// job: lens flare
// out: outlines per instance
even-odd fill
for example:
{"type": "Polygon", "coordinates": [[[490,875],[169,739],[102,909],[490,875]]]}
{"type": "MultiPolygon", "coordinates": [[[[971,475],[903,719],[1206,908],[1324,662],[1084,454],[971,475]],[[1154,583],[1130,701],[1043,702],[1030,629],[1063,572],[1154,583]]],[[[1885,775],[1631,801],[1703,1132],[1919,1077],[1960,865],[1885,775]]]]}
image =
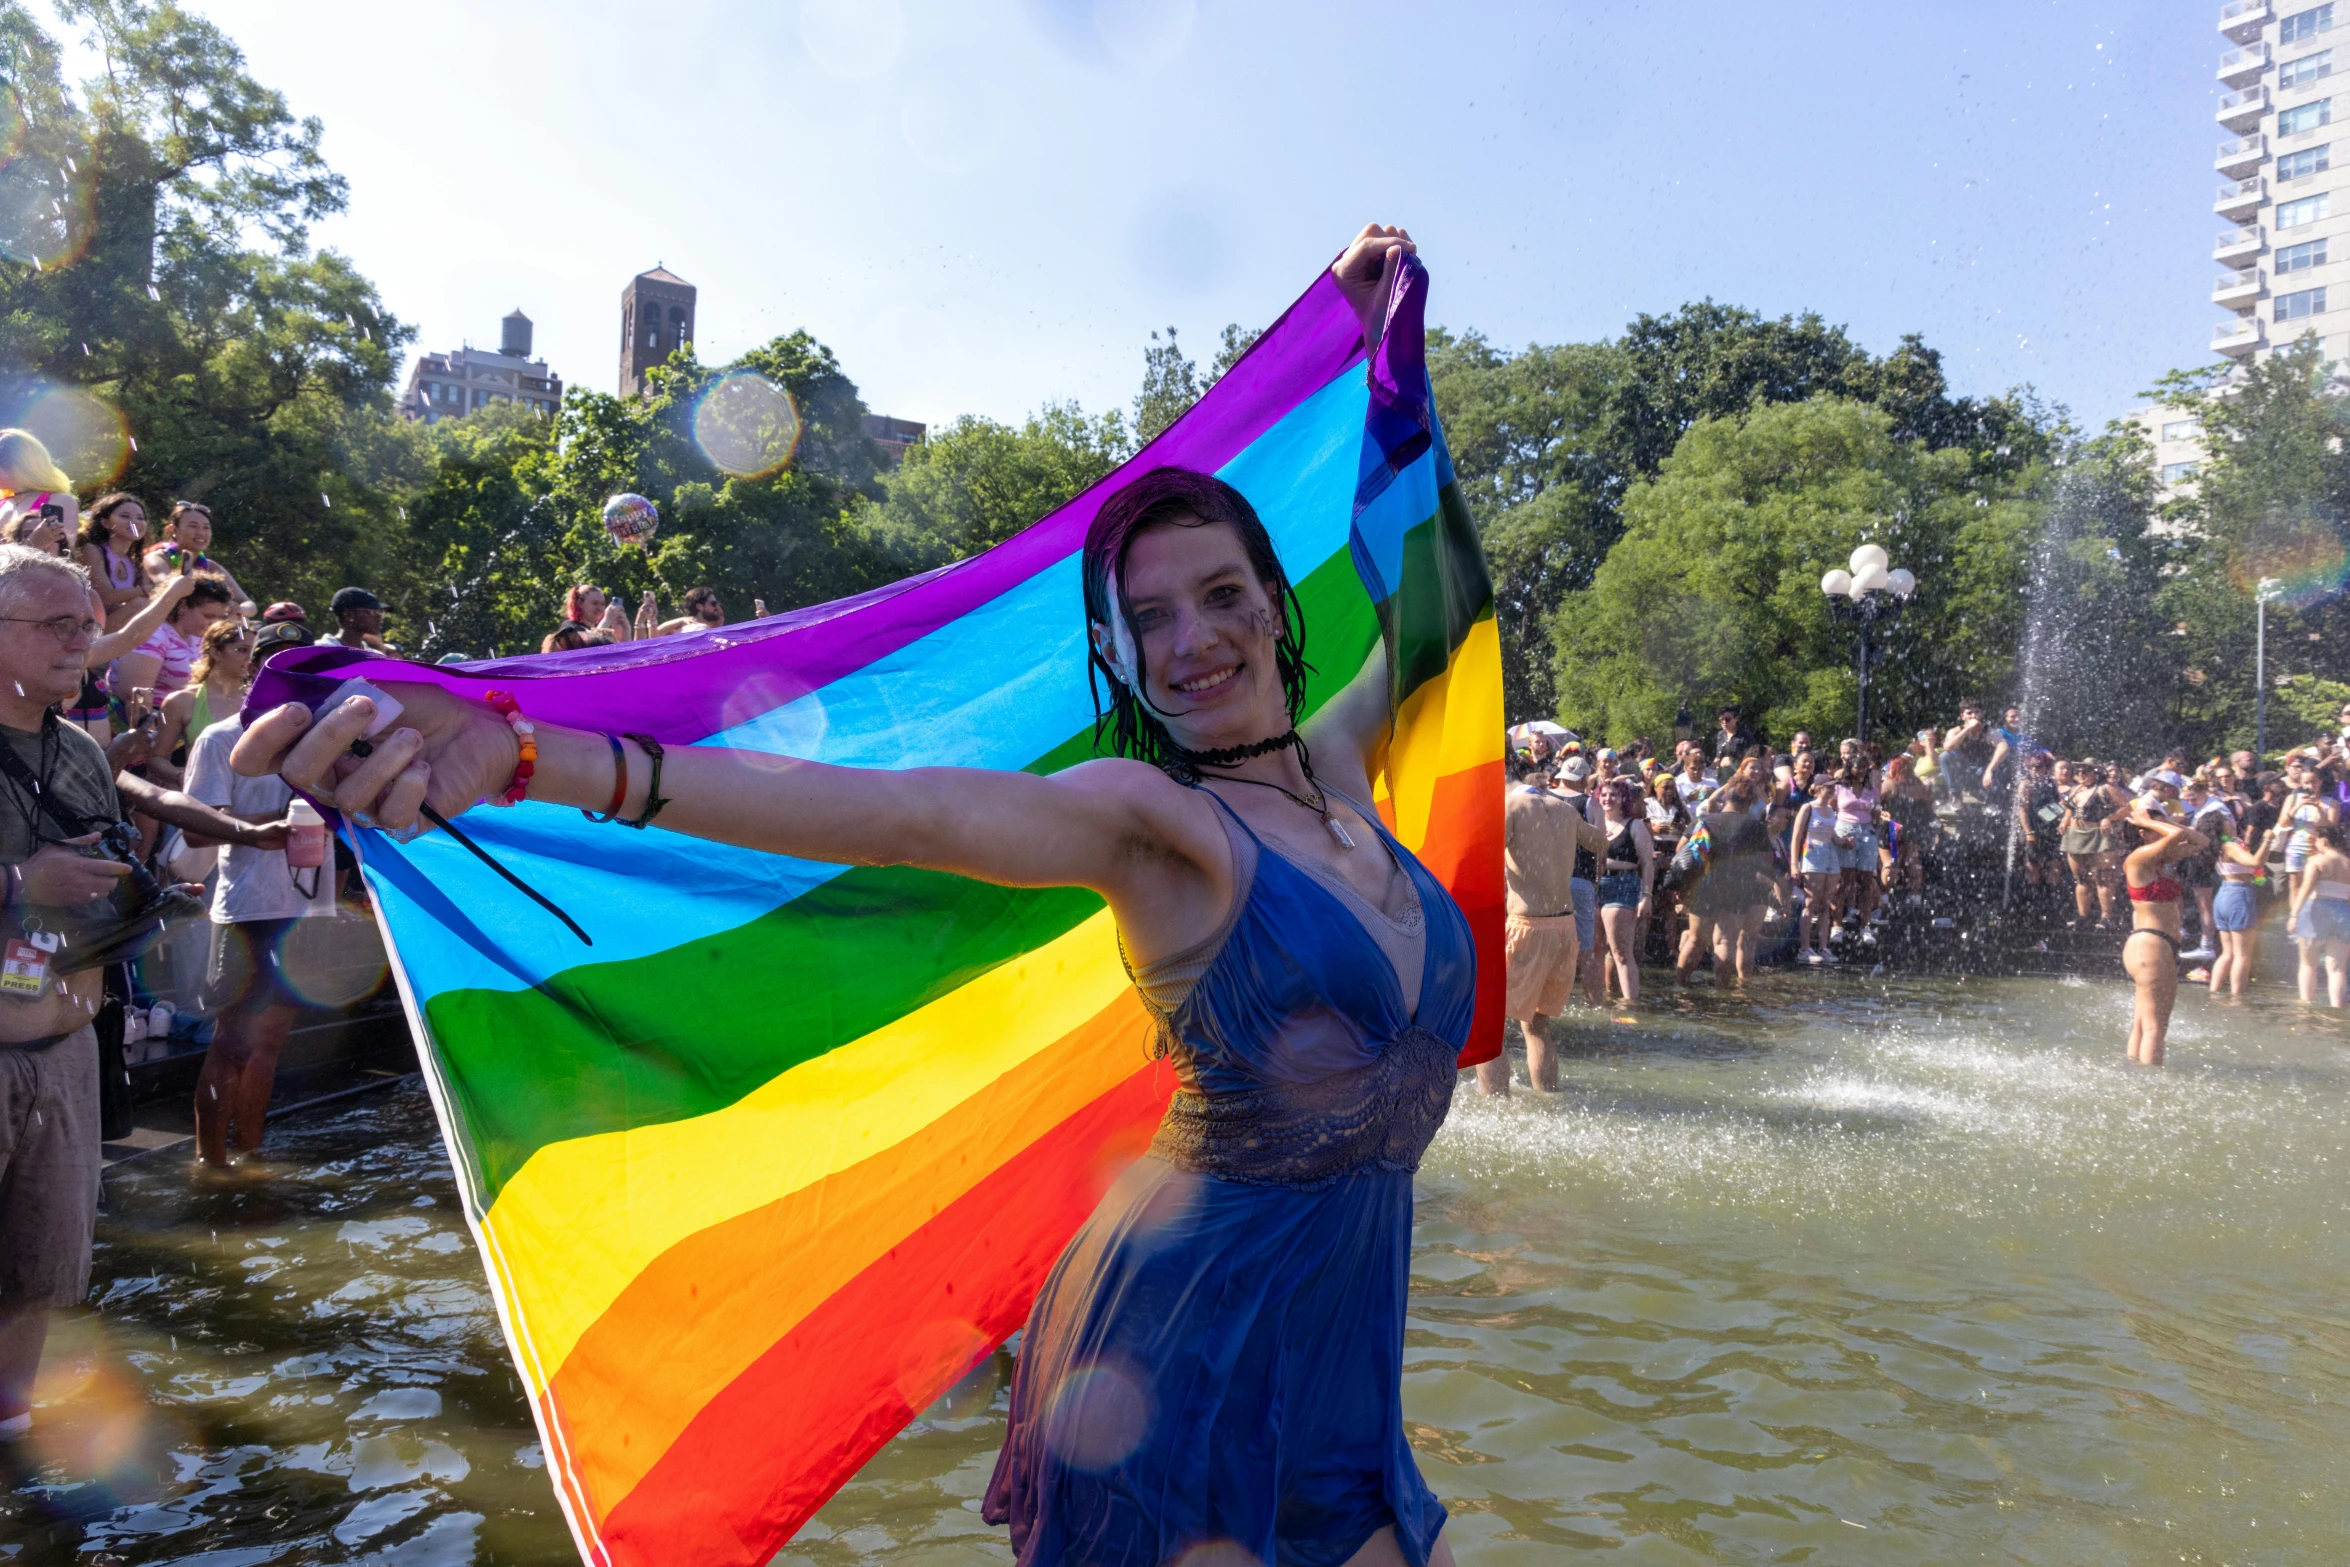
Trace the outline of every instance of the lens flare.
{"type": "Polygon", "coordinates": [[[801,437],[802,423],[789,393],[753,372],[739,372],[721,378],[703,395],[694,412],[694,437],[706,456],[723,472],[740,477],[757,477],[776,471],[789,462],[801,437]]]}
{"type": "MultiPolygon", "coordinates": [[[[45,150],[25,152],[0,165],[0,254],[47,270],[73,261],[81,255],[95,231],[94,180],[86,173],[73,173],[66,167],[67,154],[45,150]]],[[[87,164],[87,158],[75,160],[77,166],[87,164]]]]}
{"type": "Polygon", "coordinates": [[[1120,1367],[1100,1362],[1074,1371],[1062,1381],[1046,1423],[1045,1439],[1051,1450],[1073,1469],[1098,1474],[1114,1468],[1139,1448],[1155,1416],[1146,1384],[1120,1367]]]}
{"type": "Polygon", "coordinates": [[[368,925],[350,918],[313,918],[294,921],[281,942],[278,959],[286,985],[305,1000],[319,1007],[346,1007],[375,992],[389,974],[381,944],[371,939],[368,925]]]}
{"type": "Polygon", "coordinates": [[[119,478],[133,449],[128,423],[122,412],[84,389],[37,381],[20,398],[0,402],[0,425],[23,428],[38,436],[61,468],[81,490],[104,488],[119,478]]]}
{"type": "Polygon", "coordinates": [[[2305,515],[2272,519],[2255,530],[2238,552],[2231,570],[2237,584],[2248,596],[2262,593],[2265,584],[2271,602],[2293,610],[2307,609],[2341,592],[2350,577],[2350,549],[2346,549],[2342,525],[2305,515]]]}

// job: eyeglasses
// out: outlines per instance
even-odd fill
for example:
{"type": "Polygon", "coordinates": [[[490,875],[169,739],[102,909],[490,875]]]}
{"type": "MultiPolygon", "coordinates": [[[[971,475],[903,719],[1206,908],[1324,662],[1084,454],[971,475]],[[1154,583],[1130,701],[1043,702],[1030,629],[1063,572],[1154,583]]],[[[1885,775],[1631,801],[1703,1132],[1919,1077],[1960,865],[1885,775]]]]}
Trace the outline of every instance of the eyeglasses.
{"type": "Polygon", "coordinates": [[[70,646],[77,635],[92,640],[103,634],[103,628],[94,620],[87,617],[65,616],[45,618],[0,616],[0,621],[37,625],[46,629],[61,646],[70,646]]]}

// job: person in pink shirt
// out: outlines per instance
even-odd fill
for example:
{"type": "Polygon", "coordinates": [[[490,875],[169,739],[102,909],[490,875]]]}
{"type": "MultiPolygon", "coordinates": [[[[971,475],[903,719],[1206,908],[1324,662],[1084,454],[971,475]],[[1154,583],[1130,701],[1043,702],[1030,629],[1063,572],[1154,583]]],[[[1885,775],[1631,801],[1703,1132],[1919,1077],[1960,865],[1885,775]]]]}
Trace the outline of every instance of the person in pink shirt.
{"type": "Polygon", "coordinates": [[[111,689],[118,698],[126,698],[132,690],[151,689],[156,703],[188,683],[192,666],[202,650],[202,636],[209,626],[234,614],[230,587],[220,578],[201,575],[174,613],[135,651],[115,660],[111,689]]]}

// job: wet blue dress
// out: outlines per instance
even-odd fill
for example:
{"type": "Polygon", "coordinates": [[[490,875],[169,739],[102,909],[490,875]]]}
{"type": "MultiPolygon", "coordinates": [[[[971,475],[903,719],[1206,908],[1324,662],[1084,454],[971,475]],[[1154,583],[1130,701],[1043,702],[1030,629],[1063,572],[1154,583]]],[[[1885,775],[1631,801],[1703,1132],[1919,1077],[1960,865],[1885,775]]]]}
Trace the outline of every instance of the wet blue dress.
{"type": "Polygon", "coordinates": [[[1409,1562],[1423,1565],[1447,1514],[1422,1480],[1402,1430],[1400,1386],[1415,1167],[1446,1114],[1473,1008],[1474,956],[1467,924],[1443,887],[1382,829],[1381,838],[1413,882],[1425,937],[1415,1008],[1407,1005],[1396,962],[1365,922],[1385,917],[1353,893],[1265,845],[1225,807],[1240,892],[1224,932],[1135,976],[1182,1083],[1148,1155],[1118,1181],[1057,1263],[1032,1310],[1013,1386],[1009,1430],[983,1505],[989,1523],[1007,1523],[1021,1567],[1164,1567],[1198,1547],[1221,1543],[1283,1567],[1336,1567],[1390,1523],[1409,1562]]]}

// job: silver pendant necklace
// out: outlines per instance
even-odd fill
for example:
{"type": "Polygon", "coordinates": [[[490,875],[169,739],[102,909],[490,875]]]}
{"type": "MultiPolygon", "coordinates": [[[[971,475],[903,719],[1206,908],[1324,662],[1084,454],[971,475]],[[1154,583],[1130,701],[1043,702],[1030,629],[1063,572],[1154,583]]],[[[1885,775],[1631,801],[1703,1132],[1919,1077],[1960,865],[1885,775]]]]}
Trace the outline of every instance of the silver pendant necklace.
{"type": "Polygon", "coordinates": [[[1308,781],[1314,785],[1318,799],[1309,799],[1278,783],[1239,777],[1220,777],[1215,781],[1234,782],[1273,789],[1301,807],[1318,815],[1330,836],[1341,850],[1352,850],[1357,846],[1345,825],[1334,814],[1327,791],[1315,783],[1309,770],[1307,774],[1308,781]]]}

